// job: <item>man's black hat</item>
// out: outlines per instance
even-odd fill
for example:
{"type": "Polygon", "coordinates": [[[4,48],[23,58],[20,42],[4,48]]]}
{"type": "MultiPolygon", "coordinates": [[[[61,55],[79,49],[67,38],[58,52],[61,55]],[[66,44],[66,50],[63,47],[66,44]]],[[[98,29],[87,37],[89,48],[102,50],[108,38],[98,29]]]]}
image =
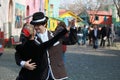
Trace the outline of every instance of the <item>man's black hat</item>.
{"type": "Polygon", "coordinates": [[[43,14],[45,13],[41,12],[37,12],[33,14],[33,17],[31,22],[30,23],[30,24],[35,25],[43,24],[47,23],[48,17],[43,14]]]}

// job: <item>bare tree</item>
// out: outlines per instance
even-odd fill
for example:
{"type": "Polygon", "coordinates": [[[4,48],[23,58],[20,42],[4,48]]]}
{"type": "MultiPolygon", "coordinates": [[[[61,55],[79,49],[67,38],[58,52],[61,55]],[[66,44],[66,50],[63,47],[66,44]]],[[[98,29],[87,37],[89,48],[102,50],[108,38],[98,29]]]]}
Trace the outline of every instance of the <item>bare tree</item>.
{"type": "Polygon", "coordinates": [[[63,5],[63,4],[61,6],[64,7],[65,9],[69,10],[77,14],[80,14],[80,13],[88,10],[97,10],[100,5],[100,4],[96,2],[96,3],[90,0],[83,1],[83,0],[77,0],[76,2],[70,4],[68,4],[67,3],[63,5]],[[85,2],[85,3],[84,2],[85,2]],[[97,4],[96,4],[97,3],[97,4]]]}
{"type": "Polygon", "coordinates": [[[106,6],[106,2],[105,1],[107,0],[77,0],[76,2],[72,4],[67,4],[66,6],[68,7],[66,9],[71,11],[77,14],[77,15],[83,13],[85,13],[89,18],[90,16],[91,15],[92,16],[90,21],[89,22],[90,24],[94,22],[96,20],[94,19],[96,15],[98,12],[99,11],[106,8],[103,7],[109,7],[107,6],[106,6]],[[92,11],[92,15],[91,13],[89,16],[88,12],[91,11],[92,11]],[[90,22],[91,21],[93,22],[90,22]]]}
{"type": "Polygon", "coordinates": [[[84,12],[84,5],[79,1],[80,2],[71,3],[73,4],[68,4],[66,9],[71,11],[75,13],[76,15],[82,12],[83,10],[84,12]]]}
{"type": "Polygon", "coordinates": [[[91,17],[89,23],[90,24],[92,24],[95,20],[95,16],[98,16],[96,15],[100,9],[102,5],[102,3],[100,2],[92,2],[90,1],[88,2],[89,6],[88,4],[88,8],[87,12],[89,13],[89,11],[93,11],[91,12],[93,13],[88,15],[90,16],[91,15],[91,17]]]}
{"type": "Polygon", "coordinates": [[[113,0],[114,4],[115,5],[117,10],[117,14],[119,18],[120,21],[120,0],[113,0]]]}

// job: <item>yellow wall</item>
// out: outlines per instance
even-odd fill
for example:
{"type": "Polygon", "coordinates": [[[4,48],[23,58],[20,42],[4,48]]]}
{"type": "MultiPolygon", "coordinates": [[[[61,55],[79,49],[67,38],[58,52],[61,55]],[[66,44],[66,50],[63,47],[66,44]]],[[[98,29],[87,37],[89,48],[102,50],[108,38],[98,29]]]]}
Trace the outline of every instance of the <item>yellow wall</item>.
{"type": "Polygon", "coordinates": [[[46,14],[48,17],[48,4],[49,0],[45,0],[45,6],[46,14]]]}
{"type": "Polygon", "coordinates": [[[60,14],[60,18],[70,17],[74,17],[72,16],[68,13],[66,13],[61,15],[60,14]]]}
{"type": "Polygon", "coordinates": [[[54,31],[56,29],[57,25],[57,23],[58,21],[54,19],[50,18],[49,21],[50,19],[50,28],[48,28],[49,30],[54,31]]]}
{"type": "Polygon", "coordinates": [[[60,14],[60,18],[71,17],[75,18],[77,20],[78,19],[82,21],[82,19],[80,18],[72,12],[71,11],[67,11],[67,12],[62,14],[61,16],[60,14]]]}
{"type": "MultiPolygon", "coordinates": [[[[57,25],[57,20],[51,18],[50,17],[48,21],[49,21],[48,25],[49,23],[48,28],[49,30],[54,31],[57,25]]],[[[45,0],[45,6],[46,12],[46,16],[50,16],[48,14],[48,10],[49,0],[45,0]]]]}
{"type": "Polygon", "coordinates": [[[70,17],[74,18],[76,22],[75,23],[76,26],[78,26],[78,24],[77,20],[79,19],[81,21],[83,20],[80,18],[72,12],[68,11],[67,12],[62,14],[61,16],[60,14],[60,18],[70,17]]]}

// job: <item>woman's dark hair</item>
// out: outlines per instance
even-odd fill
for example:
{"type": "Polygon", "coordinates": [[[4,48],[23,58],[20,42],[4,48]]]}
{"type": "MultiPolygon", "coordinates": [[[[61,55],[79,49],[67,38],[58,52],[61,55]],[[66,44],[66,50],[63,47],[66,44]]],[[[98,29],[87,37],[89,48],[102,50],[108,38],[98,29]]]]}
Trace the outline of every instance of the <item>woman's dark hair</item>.
{"type": "Polygon", "coordinates": [[[61,31],[62,29],[66,28],[66,24],[64,22],[60,21],[57,26],[55,30],[55,33],[57,33],[61,31]]]}
{"type": "Polygon", "coordinates": [[[58,25],[59,26],[65,28],[66,28],[66,26],[65,22],[60,21],[58,25]]]}

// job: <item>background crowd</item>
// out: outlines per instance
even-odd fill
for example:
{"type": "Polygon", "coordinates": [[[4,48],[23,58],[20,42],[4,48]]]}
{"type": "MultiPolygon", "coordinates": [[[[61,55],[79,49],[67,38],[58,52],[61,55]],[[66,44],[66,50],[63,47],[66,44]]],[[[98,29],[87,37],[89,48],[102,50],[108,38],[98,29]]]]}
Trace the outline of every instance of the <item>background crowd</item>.
{"type": "Polygon", "coordinates": [[[78,45],[87,45],[88,43],[89,46],[93,46],[94,49],[97,49],[98,47],[113,46],[113,43],[115,39],[115,35],[114,26],[112,25],[105,25],[102,27],[98,26],[100,25],[93,24],[92,26],[88,26],[84,25],[83,27],[78,27],[77,30],[78,41],[78,45]]]}

